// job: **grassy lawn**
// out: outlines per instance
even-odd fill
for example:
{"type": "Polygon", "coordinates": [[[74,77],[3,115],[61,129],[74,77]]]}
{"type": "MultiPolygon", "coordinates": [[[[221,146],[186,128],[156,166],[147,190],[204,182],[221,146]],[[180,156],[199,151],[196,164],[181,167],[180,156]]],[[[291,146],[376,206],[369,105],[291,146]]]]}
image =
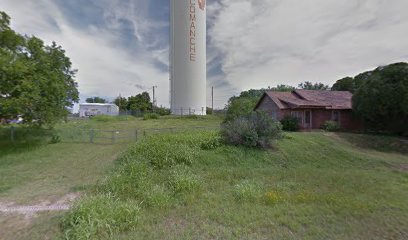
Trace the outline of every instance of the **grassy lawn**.
{"type": "MultiPolygon", "coordinates": [[[[107,235],[97,231],[94,239],[335,239],[408,239],[408,145],[406,141],[391,137],[358,134],[314,132],[310,133],[288,133],[284,139],[276,142],[274,148],[267,151],[228,146],[213,146],[206,133],[167,134],[145,139],[138,143],[98,144],[67,142],[63,141],[57,144],[24,144],[11,145],[5,141],[0,141],[0,202],[15,202],[21,204],[37,203],[56,200],[68,193],[77,192],[87,193],[93,197],[80,201],[74,211],[68,215],[64,212],[42,213],[29,219],[19,215],[0,215],[0,239],[53,239],[63,236],[63,232],[74,228],[79,232],[89,230],[89,224],[60,227],[61,220],[80,216],[78,209],[84,210],[80,214],[90,213],[95,220],[110,226],[110,219],[128,223],[107,235]],[[180,163],[185,163],[188,167],[180,167],[180,163]]],[[[219,118],[184,119],[170,118],[156,120],[120,119],[98,119],[90,121],[72,121],[57,128],[62,132],[75,128],[119,129],[186,128],[206,127],[213,128],[219,125],[219,118]]]]}
{"type": "MultiPolygon", "coordinates": [[[[56,127],[57,132],[61,133],[62,142],[57,144],[48,144],[49,139],[38,134],[34,136],[30,136],[26,139],[21,139],[16,134],[17,144],[12,144],[9,140],[8,129],[0,129],[0,169],[0,203],[12,203],[24,205],[38,204],[56,201],[67,194],[81,192],[96,184],[98,180],[102,180],[107,173],[114,165],[114,160],[135,140],[131,139],[115,144],[90,144],[86,138],[82,141],[65,141],[65,135],[76,129],[90,130],[90,128],[106,130],[125,130],[133,133],[135,129],[145,129],[169,127],[174,128],[215,127],[219,124],[219,118],[195,119],[186,119],[168,118],[157,120],[144,121],[138,118],[129,117],[125,118],[71,121],[66,124],[62,124],[56,127]]],[[[42,213],[35,217],[28,219],[23,216],[0,214],[0,239],[54,239],[59,230],[59,222],[63,213],[57,212],[55,213],[42,213]]]]}
{"type": "Polygon", "coordinates": [[[78,205],[66,221],[92,215],[94,223],[77,222],[65,228],[72,232],[89,233],[97,239],[109,238],[120,239],[408,239],[408,173],[400,167],[408,164],[407,144],[397,138],[340,133],[309,133],[290,133],[282,140],[277,142],[275,149],[266,151],[227,146],[206,150],[195,147],[185,150],[184,146],[194,145],[194,141],[201,141],[206,137],[199,136],[193,141],[187,134],[166,138],[157,137],[133,146],[106,183],[101,184],[93,193],[96,197],[78,205]],[[167,159],[174,158],[175,162],[167,167],[157,160],[164,153],[167,159]],[[109,210],[113,204],[118,207],[117,211],[132,212],[129,216],[119,216],[109,210]],[[102,223],[112,227],[113,233],[106,233],[97,225],[102,223]],[[180,162],[189,163],[187,169],[179,167],[180,162]],[[106,192],[114,195],[114,200],[105,196],[106,192]],[[170,142],[178,142],[172,146],[166,146],[170,142]],[[176,151],[175,156],[170,155],[170,151],[176,151]],[[98,206],[99,212],[95,211],[94,206],[98,206]],[[195,160],[189,162],[191,155],[195,160]]]}

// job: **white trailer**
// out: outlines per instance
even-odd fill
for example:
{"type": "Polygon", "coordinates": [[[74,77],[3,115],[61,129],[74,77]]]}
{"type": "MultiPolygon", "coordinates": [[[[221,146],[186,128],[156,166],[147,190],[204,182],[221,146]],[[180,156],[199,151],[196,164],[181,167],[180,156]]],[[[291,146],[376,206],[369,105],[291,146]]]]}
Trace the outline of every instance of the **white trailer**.
{"type": "Polygon", "coordinates": [[[170,29],[170,79],[171,113],[177,115],[186,115],[190,114],[205,115],[206,111],[206,8],[205,0],[171,0],[170,29]]]}
{"type": "Polygon", "coordinates": [[[117,105],[113,104],[92,103],[91,103],[81,103],[79,107],[79,113],[80,117],[90,117],[98,115],[103,115],[118,116],[119,114],[119,108],[117,105]]]}

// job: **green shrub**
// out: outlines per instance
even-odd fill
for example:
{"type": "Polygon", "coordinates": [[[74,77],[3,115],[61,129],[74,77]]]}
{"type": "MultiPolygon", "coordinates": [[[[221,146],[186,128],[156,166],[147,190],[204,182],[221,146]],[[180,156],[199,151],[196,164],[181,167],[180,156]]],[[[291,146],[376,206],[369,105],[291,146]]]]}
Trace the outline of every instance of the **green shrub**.
{"type": "Polygon", "coordinates": [[[326,131],[332,132],[339,131],[340,129],[340,127],[338,123],[334,121],[327,121],[323,124],[322,128],[326,131]]]}
{"type": "Polygon", "coordinates": [[[86,239],[109,239],[116,233],[133,229],[137,224],[140,214],[140,208],[138,203],[129,201],[127,202],[122,202],[115,198],[109,195],[99,195],[97,196],[87,197],[82,200],[78,201],[71,211],[64,217],[62,224],[65,239],[73,239],[77,240],[86,239]]]}
{"type": "Polygon", "coordinates": [[[245,180],[240,183],[234,186],[233,188],[233,192],[234,198],[238,201],[255,201],[261,198],[262,196],[262,189],[260,184],[256,182],[247,180],[245,180]]]}
{"type": "Polygon", "coordinates": [[[160,115],[156,113],[145,113],[143,116],[143,120],[155,119],[159,119],[159,117],[160,115]]]}
{"type": "Polygon", "coordinates": [[[50,141],[49,142],[50,144],[54,144],[62,142],[61,141],[61,137],[59,135],[53,134],[50,141]]]}
{"type": "Polygon", "coordinates": [[[151,177],[153,173],[151,167],[147,163],[138,161],[131,162],[125,163],[116,171],[105,180],[101,185],[97,187],[98,192],[102,194],[111,193],[118,197],[122,199],[136,199],[143,200],[146,194],[152,187],[151,177]]]}
{"type": "Polygon", "coordinates": [[[222,124],[221,134],[225,142],[229,144],[236,145],[241,145],[249,147],[258,147],[265,148],[271,146],[271,140],[281,138],[282,134],[281,125],[280,123],[273,120],[264,113],[262,112],[254,112],[249,115],[245,117],[240,117],[228,122],[222,124]]]}
{"type": "Polygon", "coordinates": [[[170,109],[157,107],[157,108],[154,109],[154,112],[161,116],[163,116],[170,115],[171,113],[170,109]]]}
{"type": "Polygon", "coordinates": [[[134,149],[134,153],[142,157],[148,161],[153,167],[158,168],[162,168],[169,167],[173,166],[177,164],[182,164],[191,165],[193,161],[197,154],[197,150],[193,149],[186,144],[169,141],[168,142],[168,138],[160,136],[153,136],[149,138],[144,140],[136,145],[134,149]]]}
{"type": "Polygon", "coordinates": [[[213,109],[209,107],[207,107],[206,110],[206,114],[208,115],[212,115],[213,113],[213,109]]]}
{"type": "Polygon", "coordinates": [[[299,119],[293,116],[287,115],[280,121],[282,125],[282,129],[285,131],[298,131],[299,129],[299,119]]]}
{"type": "Polygon", "coordinates": [[[200,147],[201,149],[206,150],[212,150],[217,148],[221,146],[222,144],[222,139],[219,133],[217,132],[207,132],[200,135],[199,134],[200,147]]]}
{"type": "Polygon", "coordinates": [[[172,169],[170,173],[169,184],[170,188],[174,191],[174,193],[188,192],[192,192],[198,190],[200,187],[200,180],[198,176],[192,173],[190,169],[187,167],[183,165],[179,165],[172,169]]]}

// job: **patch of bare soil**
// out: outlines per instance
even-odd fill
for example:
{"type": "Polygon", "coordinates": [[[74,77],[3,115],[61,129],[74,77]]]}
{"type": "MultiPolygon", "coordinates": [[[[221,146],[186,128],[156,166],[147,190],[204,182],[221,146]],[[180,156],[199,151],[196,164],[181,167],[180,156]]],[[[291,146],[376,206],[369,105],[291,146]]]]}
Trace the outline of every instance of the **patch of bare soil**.
{"type": "Polygon", "coordinates": [[[398,166],[397,167],[397,168],[399,171],[408,172],[408,164],[402,164],[398,166]]]}
{"type": "Polygon", "coordinates": [[[81,195],[78,193],[71,193],[66,195],[54,202],[47,201],[43,201],[38,204],[30,205],[16,205],[13,203],[0,203],[0,214],[17,214],[25,216],[26,219],[29,219],[35,216],[36,213],[50,211],[64,211],[69,210],[74,200],[78,198],[81,195]]]}

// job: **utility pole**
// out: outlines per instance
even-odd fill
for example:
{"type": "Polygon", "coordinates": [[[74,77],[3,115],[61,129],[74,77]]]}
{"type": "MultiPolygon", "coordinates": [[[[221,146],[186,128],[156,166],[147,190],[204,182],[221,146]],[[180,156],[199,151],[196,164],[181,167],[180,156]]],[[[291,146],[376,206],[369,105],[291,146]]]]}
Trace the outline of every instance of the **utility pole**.
{"type": "Polygon", "coordinates": [[[155,93],[155,88],[157,88],[157,86],[153,86],[153,99],[152,103],[153,101],[153,106],[156,106],[155,93]]]}
{"type": "Polygon", "coordinates": [[[212,94],[211,92],[212,100],[212,112],[214,112],[214,87],[212,87],[212,94]]]}

